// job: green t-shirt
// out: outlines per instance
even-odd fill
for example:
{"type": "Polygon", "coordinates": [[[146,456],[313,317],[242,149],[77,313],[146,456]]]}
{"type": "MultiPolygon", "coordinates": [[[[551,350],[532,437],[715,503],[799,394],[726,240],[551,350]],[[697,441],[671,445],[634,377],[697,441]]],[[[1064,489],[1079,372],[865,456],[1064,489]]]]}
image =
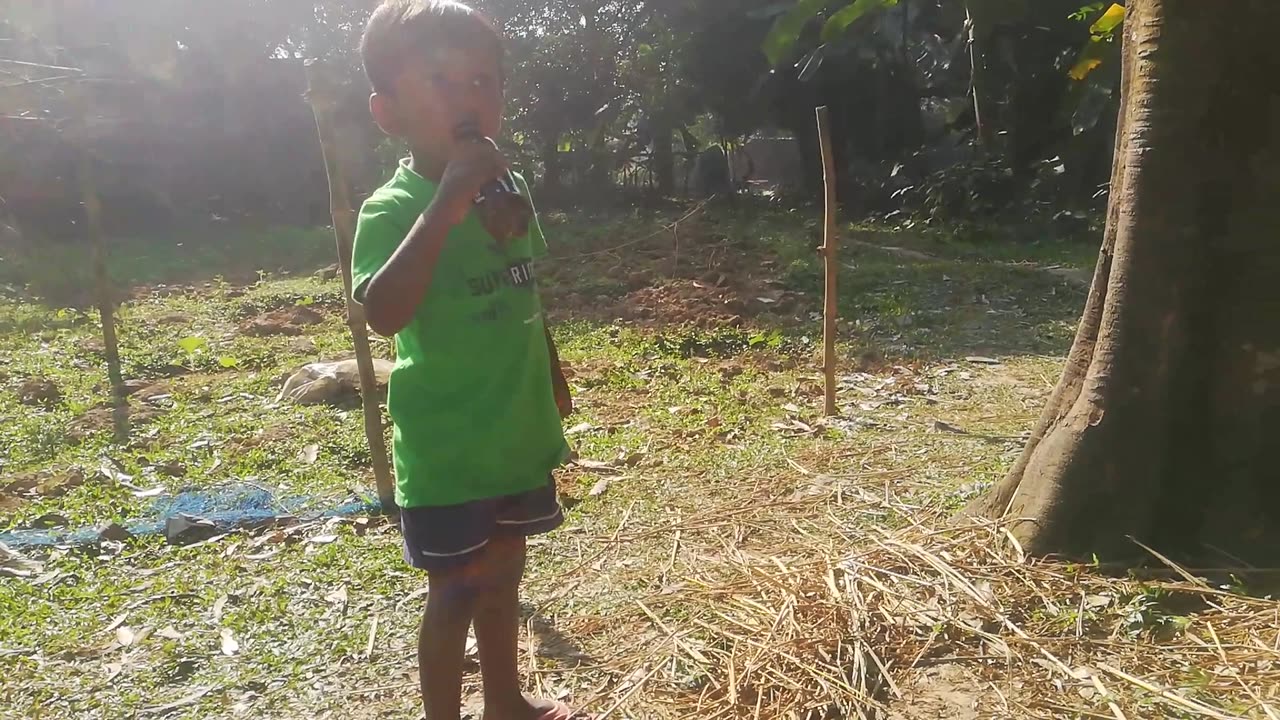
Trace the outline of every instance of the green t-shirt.
{"type": "MultiPolygon", "coordinates": [[[[527,235],[502,245],[494,241],[472,213],[448,235],[426,295],[408,325],[396,335],[397,362],[390,379],[387,404],[393,423],[393,452],[397,481],[396,502],[402,507],[445,506],[525,492],[545,485],[550,472],[569,454],[554,396],[543,315],[532,271],[532,260],[546,253],[546,242],[535,216],[527,235]]],[[[356,298],[362,301],[364,288],[400,245],[435,193],[436,185],[411,170],[403,160],[392,179],[366,199],[359,216],[353,255],[353,283],[356,298]]],[[[528,185],[517,175],[519,190],[528,199],[528,185]]]]}

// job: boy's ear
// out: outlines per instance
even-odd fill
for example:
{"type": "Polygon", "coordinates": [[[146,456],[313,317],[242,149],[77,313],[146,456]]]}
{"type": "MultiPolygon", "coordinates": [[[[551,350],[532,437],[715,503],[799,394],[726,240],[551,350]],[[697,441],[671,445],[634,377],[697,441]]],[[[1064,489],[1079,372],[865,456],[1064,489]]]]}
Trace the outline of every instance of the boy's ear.
{"type": "Polygon", "coordinates": [[[374,92],[369,99],[369,108],[375,123],[385,134],[395,137],[399,137],[399,124],[393,106],[393,100],[387,95],[374,92]]]}

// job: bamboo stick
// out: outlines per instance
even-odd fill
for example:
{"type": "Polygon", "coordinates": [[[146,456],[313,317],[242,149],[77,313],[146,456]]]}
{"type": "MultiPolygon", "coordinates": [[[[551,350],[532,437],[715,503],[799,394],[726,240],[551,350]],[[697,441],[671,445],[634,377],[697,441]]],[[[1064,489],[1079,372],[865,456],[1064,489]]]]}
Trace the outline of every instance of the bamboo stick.
{"type": "Polygon", "coordinates": [[[338,140],[332,119],[336,102],[333,84],[326,75],[325,66],[314,59],[306,63],[308,96],[315,118],[330,190],[330,205],[340,271],[343,283],[348,323],[352,336],[359,372],[365,431],[371,452],[371,460],[379,499],[384,512],[395,508],[394,482],[386,446],[381,414],[376,391],[376,378],[363,307],[353,299],[351,264],[355,230],[355,215],[338,154],[338,140]]]}
{"type": "Polygon", "coordinates": [[[97,303],[102,329],[102,336],[112,400],[114,434],[116,442],[124,442],[128,439],[130,428],[127,399],[124,385],[115,324],[115,297],[106,265],[106,239],[101,217],[102,207],[93,170],[94,158],[87,149],[81,148],[79,152],[78,183],[85,214],[85,228],[91,242],[97,303]]]}
{"type": "Polygon", "coordinates": [[[823,366],[825,378],[824,411],[827,416],[838,415],[836,399],[836,361],[835,342],[837,330],[837,299],[838,295],[837,278],[838,263],[837,259],[838,243],[836,232],[836,185],[835,166],[830,129],[830,118],[828,108],[824,106],[816,108],[817,124],[822,157],[825,195],[824,243],[821,247],[824,257],[825,272],[824,294],[825,298],[823,340],[824,344],[823,366]]]}

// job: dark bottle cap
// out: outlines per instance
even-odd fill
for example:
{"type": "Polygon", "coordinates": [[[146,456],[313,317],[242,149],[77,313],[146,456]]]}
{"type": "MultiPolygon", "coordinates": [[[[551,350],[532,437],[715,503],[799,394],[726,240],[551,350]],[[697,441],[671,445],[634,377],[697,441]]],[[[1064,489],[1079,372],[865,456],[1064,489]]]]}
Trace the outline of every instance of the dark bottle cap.
{"type": "MultiPolygon", "coordinates": [[[[507,170],[500,176],[482,186],[473,201],[479,221],[496,241],[505,242],[527,234],[533,214],[529,201],[521,195],[513,174],[507,170]]],[[[464,123],[457,128],[456,133],[459,139],[496,144],[492,139],[480,135],[475,125],[471,123],[464,123]]]]}

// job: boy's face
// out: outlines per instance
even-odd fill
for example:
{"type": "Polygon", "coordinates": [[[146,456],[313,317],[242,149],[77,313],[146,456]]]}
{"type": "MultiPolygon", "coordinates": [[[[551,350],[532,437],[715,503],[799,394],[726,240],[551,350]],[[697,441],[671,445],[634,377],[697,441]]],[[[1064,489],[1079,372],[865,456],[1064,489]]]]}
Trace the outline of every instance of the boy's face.
{"type": "Polygon", "coordinates": [[[464,47],[437,46],[407,60],[389,93],[375,93],[370,100],[370,107],[376,123],[387,134],[404,139],[414,151],[426,153],[438,160],[447,160],[458,137],[460,127],[469,125],[473,132],[494,139],[500,134],[504,99],[500,64],[491,49],[476,46],[464,47]]]}

